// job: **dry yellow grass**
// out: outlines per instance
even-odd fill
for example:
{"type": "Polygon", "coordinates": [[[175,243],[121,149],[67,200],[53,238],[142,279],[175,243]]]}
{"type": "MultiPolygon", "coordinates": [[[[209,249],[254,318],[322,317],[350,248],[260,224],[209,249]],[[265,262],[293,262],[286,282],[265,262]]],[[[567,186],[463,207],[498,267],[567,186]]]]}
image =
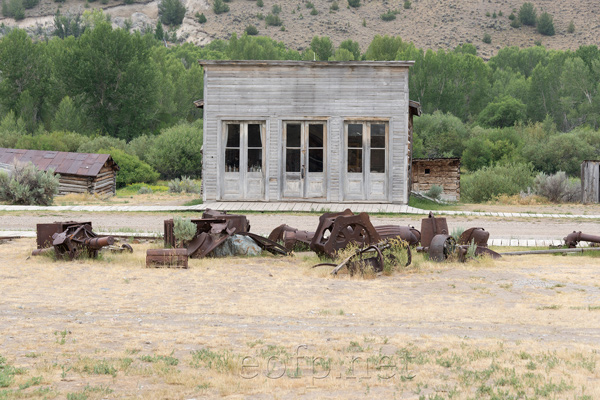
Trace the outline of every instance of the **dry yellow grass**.
{"type": "Polygon", "coordinates": [[[145,249],[159,244],[134,245],[134,254],[105,254],[101,259],[60,262],[44,258],[28,258],[35,240],[23,239],[0,245],[0,332],[0,354],[14,370],[0,394],[0,398],[138,398],[147,399],[215,397],[338,398],[493,398],[526,397],[584,399],[600,398],[600,381],[597,351],[600,333],[600,280],[597,276],[600,259],[576,256],[514,257],[497,261],[485,260],[464,264],[434,264],[416,255],[415,264],[405,271],[368,280],[348,276],[330,277],[327,268],[309,269],[316,257],[302,254],[290,259],[272,257],[190,260],[190,269],[145,269],[145,249]]]}

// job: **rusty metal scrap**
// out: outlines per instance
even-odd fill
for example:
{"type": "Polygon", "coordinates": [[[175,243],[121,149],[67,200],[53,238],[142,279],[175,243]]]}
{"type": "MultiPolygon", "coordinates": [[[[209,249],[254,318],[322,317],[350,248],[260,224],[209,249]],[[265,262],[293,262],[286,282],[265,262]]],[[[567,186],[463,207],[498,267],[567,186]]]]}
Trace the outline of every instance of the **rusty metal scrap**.
{"type": "Polygon", "coordinates": [[[482,247],[487,247],[488,243],[489,236],[490,234],[483,228],[474,227],[468,229],[464,231],[458,239],[458,245],[468,245],[472,243],[472,242],[476,245],[482,247]]]}
{"type": "Polygon", "coordinates": [[[216,210],[206,209],[202,216],[202,219],[221,219],[230,222],[229,226],[236,229],[236,233],[246,232],[250,232],[250,223],[245,215],[228,214],[225,212],[218,211],[216,210]]]}
{"type": "Polygon", "coordinates": [[[448,235],[449,233],[446,218],[436,218],[430,211],[428,218],[422,219],[421,224],[421,246],[425,247],[429,247],[432,240],[436,235],[441,234],[448,235]]]}
{"type": "Polygon", "coordinates": [[[324,254],[330,257],[334,257],[336,252],[352,243],[363,245],[367,245],[376,243],[380,241],[380,237],[370,221],[368,214],[364,212],[357,215],[355,215],[348,209],[341,213],[329,213],[323,214],[320,218],[319,225],[310,245],[310,249],[320,254],[324,254]]]}
{"type": "MultiPolygon", "coordinates": [[[[110,236],[100,237],[96,235],[93,231],[90,223],[78,223],[72,221],[64,223],[59,222],[52,224],[45,224],[48,226],[42,227],[38,226],[38,236],[37,240],[38,244],[48,244],[47,236],[51,231],[62,227],[66,227],[65,231],[53,233],[51,245],[57,257],[60,258],[74,259],[83,254],[93,258],[97,257],[98,251],[104,247],[111,246],[115,243],[114,237],[110,236]]],[[[32,253],[32,255],[41,255],[51,250],[39,249],[32,253]]]]}
{"type": "Polygon", "coordinates": [[[289,250],[293,250],[297,244],[299,242],[309,246],[311,241],[315,234],[315,232],[303,231],[297,229],[289,226],[286,224],[282,224],[273,230],[268,237],[270,241],[277,242],[282,242],[285,248],[289,250]]]}
{"type": "Polygon", "coordinates": [[[183,248],[179,248],[175,249],[148,249],[146,253],[146,267],[155,267],[166,266],[170,267],[174,266],[184,268],[188,268],[188,257],[187,250],[183,248]]]}
{"type": "Polygon", "coordinates": [[[399,238],[407,242],[411,246],[415,246],[419,243],[421,236],[420,232],[413,227],[408,226],[388,225],[384,225],[382,226],[375,226],[375,229],[379,235],[381,239],[399,238]]]}
{"type": "Polygon", "coordinates": [[[598,236],[582,233],[581,231],[577,232],[574,231],[568,235],[564,239],[566,247],[571,248],[576,248],[580,241],[584,241],[594,243],[600,243],[600,236],[598,236]]]}

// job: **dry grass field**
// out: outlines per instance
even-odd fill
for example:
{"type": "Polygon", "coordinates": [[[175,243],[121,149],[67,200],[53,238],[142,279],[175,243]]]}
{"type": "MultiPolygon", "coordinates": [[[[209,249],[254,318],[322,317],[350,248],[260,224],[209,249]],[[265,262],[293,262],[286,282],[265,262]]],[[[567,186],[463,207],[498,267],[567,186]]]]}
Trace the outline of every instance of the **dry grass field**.
{"type": "Polygon", "coordinates": [[[95,399],[114,398],[168,399],[217,398],[284,398],[509,399],[523,398],[574,399],[600,399],[600,297],[599,258],[576,256],[521,256],[494,261],[486,259],[464,264],[432,264],[418,254],[410,268],[372,279],[328,276],[328,268],[309,268],[319,260],[309,253],[283,258],[270,257],[191,260],[189,269],[145,269],[145,249],[159,244],[134,244],[134,254],[104,254],[100,259],[63,262],[46,257],[28,257],[35,244],[34,239],[21,239],[0,244],[0,399],[25,398],[95,399]]]}

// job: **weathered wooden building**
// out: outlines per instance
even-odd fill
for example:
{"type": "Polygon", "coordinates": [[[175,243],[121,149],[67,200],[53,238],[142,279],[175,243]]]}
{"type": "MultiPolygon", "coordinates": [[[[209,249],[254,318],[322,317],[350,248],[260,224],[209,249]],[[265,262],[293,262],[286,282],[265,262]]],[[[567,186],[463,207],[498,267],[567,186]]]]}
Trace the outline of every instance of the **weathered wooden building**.
{"type": "Polygon", "coordinates": [[[443,190],[441,198],[447,200],[456,201],[460,201],[460,158],[424,158],[420,159],[414,158],[412,161],[412,191],[420,193],[425,193],[434,185],[442,186],[443,190]]]}
{"type": "Polygon", "coordinates": [[[20,149],[0,148],[0,164],[9,167],[15,162],[27,163],[31,161],[38,169],[46,171],[52,169],[54,173],[59,174],[59,194],[78,193],[88,193],[104,195],[112,195],[116,193],[116,173],[120,169],[109,154],[99,154],[64,152],[20,149]]]}
{"type": "Polygon", "coordinates": [[[199,61],[204,68],[204,126],[203,169],[204,201],[291,201],[408,203],[410,188],[410,148],[409,119],[418,112],[409,113],[408,69],[414,63],[403,61],[381,62],[233,61],[199,61]]]}
{"type": "Polygon", "coordinates": [[[600,160],[584,160],[581,165],[581,177],[582,199],[582,203],[600,203],[600,160]]]}

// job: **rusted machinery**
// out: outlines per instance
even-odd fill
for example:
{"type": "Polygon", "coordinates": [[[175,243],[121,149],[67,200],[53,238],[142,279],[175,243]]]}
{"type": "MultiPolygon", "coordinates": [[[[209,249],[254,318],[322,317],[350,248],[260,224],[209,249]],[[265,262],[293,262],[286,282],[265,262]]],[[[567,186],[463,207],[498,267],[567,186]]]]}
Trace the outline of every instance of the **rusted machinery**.
{"type": "Polygon", "coordinates": [[[600,243],[600,236],[585,234],[580,231],[578,232],[574,231],[568,235],[564,239],[566,247],[571,248],[575,248],[581,241],[585,241],[593,243],[600,243]]]}
{"type": "Polygon", "coordinates": [[[168,266],[175,266],[183,268],[188,268],[188,260],[187,249],[183,248],[179,248],[175,249],[148,249],[146,255],[146,266],[148,267],[155,266],[153,267],[168,266]]]}
{"type": "MultiPolygon", "coordinates": [[[[185,253],[185,265],[187,265],[187,258],[203,258],[209,254],[233,235],[241,235],[250,237],[263,249],[276,254],[285,255],[290,252],[284,247],[273,241],[250,232],[250,224],[245,215],[236,215],[208,209],[200,219],[190,219],[196,226],[196,235],[186,244],[185,253]]],[[[147,266],[166,265],[183,265],[181,259],[183,252],[179,249],[167,249],[157,251],[147,250],[147,266]],[[176,253],[168,250],[178,250],[176,253]]],[[[165,247],[176,247],[176,240],[174,234],[174,221],[170,219],[164,221],[164,239],[165,247]]]]}
{"type": "Polygon", "coordinates": [[[458,243],[449,233],[446,218],[437,218],[430,212],[428,218],[422,219],[421,232],[421,247],[416,250],[420,251],[424,251],[428,253],[430,260],[438,262],[442,262],[455,254],[458,260],[465,261],[468,255],[469,251],[471,245],[475,246],[473,250],[473,255],[478,256],[484,254],[496,259],[502,256],[487,247],[487,242],[490,234],[482,228],[475,227],[465,230],[458,239],[458,243]]]}
{"type": "MultiPolygon", "coordinates": [[[[72,260],[84,254],[92,258],[96,258],[100,249],[107,246],[112,246],[115,242],[114,237],[110,236],[100,237],[92,231],[91,223],[81,223],[70,221],[68,222],[59,222],[52,224],[38,224],[38,235],[37,240],[38,246],[49,245],[48,235],[52,232],[51,241],[52,247],[41,247],[33,251],[32,255],[39,255],[48,252],[54,251],[57,257],[72,260]],[[57,231],[62,228],[66,228],[61,232],[57,231]]],[[[124,245],[123,249],[133,251],[129,245],[124,245]]]]}

